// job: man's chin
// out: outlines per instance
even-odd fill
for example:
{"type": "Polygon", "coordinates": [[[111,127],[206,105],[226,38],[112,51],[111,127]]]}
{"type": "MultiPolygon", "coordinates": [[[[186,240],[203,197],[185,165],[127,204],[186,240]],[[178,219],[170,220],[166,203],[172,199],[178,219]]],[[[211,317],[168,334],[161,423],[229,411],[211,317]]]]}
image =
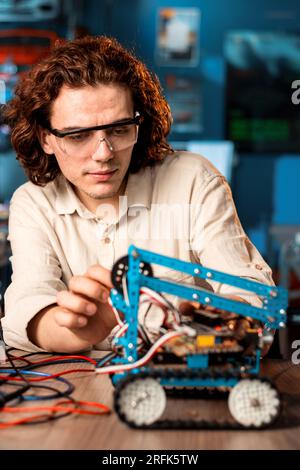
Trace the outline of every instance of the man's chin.
{"type": "Polygon", "coordinates": [[[104,200],[113,198],[119,193],[116,191],[110,191],[104,192],[102,191],[101,193],[93,192],[86,192],[86,195],[91,198],[97,200],[104,200]]]}

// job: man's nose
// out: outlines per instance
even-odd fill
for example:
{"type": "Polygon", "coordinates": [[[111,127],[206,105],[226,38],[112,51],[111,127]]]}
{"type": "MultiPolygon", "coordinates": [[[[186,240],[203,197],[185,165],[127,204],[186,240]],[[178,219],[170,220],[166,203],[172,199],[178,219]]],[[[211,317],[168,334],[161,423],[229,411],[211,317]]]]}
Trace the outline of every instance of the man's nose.
{"type": "Polygon", "coordinates": [[[113,157],[113,148],[111,144],[107,138],[106,137],[102,137],[97,140],[97,144],[93,154],[92,157],[95,160],[100,160],[104,161],[109,160],[113,157]]]}

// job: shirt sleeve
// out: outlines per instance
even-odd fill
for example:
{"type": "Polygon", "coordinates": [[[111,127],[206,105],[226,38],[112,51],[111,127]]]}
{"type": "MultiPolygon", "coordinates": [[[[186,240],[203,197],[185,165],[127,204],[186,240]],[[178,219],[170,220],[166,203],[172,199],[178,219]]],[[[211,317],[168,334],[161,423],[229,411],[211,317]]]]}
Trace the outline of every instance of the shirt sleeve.
{"type": "MultiPolygon", "coordinates": [[[[195,187],[193,193],[191,233],[191,246],[194,256],[199,263],[206,267],[269,285],[274,285],[270,268],[246,235],[240,223],[229,186],[223,176],[216,175],[203,185],[200,191],[195,187]]],[[[215,292],[226,295],[236,295],[243,298],[252,305],[260,306],[261,302],[257,294],[224,284],[210,282],[215,292]]]]}
{"type": "Polygon", "coordinates": [[[56,303],[56,296],[58,291],[67,289],[61,278],[61,270],[59,262],[50,242],[46,227],[47,223],[41,214],[36,213],[36,206],[32,204],[30,198],[23,194],[18,194],[11,201],[9,223],[9,239],[11,244],[12,254],[11,260],[13,273],[11,283],[5,294],[5,317],[1,320],[5,340],[8,345],[19,349],[31,351],[43,351],[28,340],[27,325],[35,315],[44,308],[56,303]]]}

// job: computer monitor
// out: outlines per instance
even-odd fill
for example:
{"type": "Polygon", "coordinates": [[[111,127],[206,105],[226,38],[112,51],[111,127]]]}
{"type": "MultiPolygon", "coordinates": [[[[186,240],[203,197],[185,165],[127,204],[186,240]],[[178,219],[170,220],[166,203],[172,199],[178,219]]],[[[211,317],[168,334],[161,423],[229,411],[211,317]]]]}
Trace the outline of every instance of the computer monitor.
{"type": "Polygon", "coordinates": [[[175,150],[184,150],[199,154],[203,156],[209,160],[225,177],[230,184],[232,176],[232,170],[234,158],[234,146],[233,142],[229,141],[198,141],[194,141],[178,142],[169,142],[175,150]]]}

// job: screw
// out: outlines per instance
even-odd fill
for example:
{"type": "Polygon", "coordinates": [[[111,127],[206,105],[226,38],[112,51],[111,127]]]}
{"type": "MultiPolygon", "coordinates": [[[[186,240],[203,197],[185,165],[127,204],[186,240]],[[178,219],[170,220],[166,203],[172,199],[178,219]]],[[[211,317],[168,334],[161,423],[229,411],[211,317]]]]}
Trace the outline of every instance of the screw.
{"type": "Polygon", "coordinates": [[[213,276],[211,272],[207,272],[206,277],[208,278],[212,278],[213,276]]]}
{"type": "Polygon", "coordinates": [[[198,294],[193,293],[195,294],[192,295],[193,299],[197,300],[198,298],[198,294]]]}
{"type": "Polygon", "coordinates": [[[139,253],[135,250],[132,250],[131,254],[133,257],[133,258],[137,259],[139,257],[139,253]]]}
{"type": "Polygon", "coordinates": [[[208,297],[205,297],[204,301],[207,303],[210,303],[211,301],[212,300],[208,297]]]}
{"type": "Polygon", "coordinates": [[[280,309],[279,313],[283,315],[287,312],[283,309],[280,309]]]}
{"type": "Polygon", "coordinates": [[[252,407],[257,408],[259,408],[261,405],[260,401],[256,398],[252,398],[250,401],[252,407]]]}
{"type": "Polygon", "coordinates": [[[199,268],[195,268],[194,271],[195,274],[199,274],[200,273],[200,269],[199,268]]]}

